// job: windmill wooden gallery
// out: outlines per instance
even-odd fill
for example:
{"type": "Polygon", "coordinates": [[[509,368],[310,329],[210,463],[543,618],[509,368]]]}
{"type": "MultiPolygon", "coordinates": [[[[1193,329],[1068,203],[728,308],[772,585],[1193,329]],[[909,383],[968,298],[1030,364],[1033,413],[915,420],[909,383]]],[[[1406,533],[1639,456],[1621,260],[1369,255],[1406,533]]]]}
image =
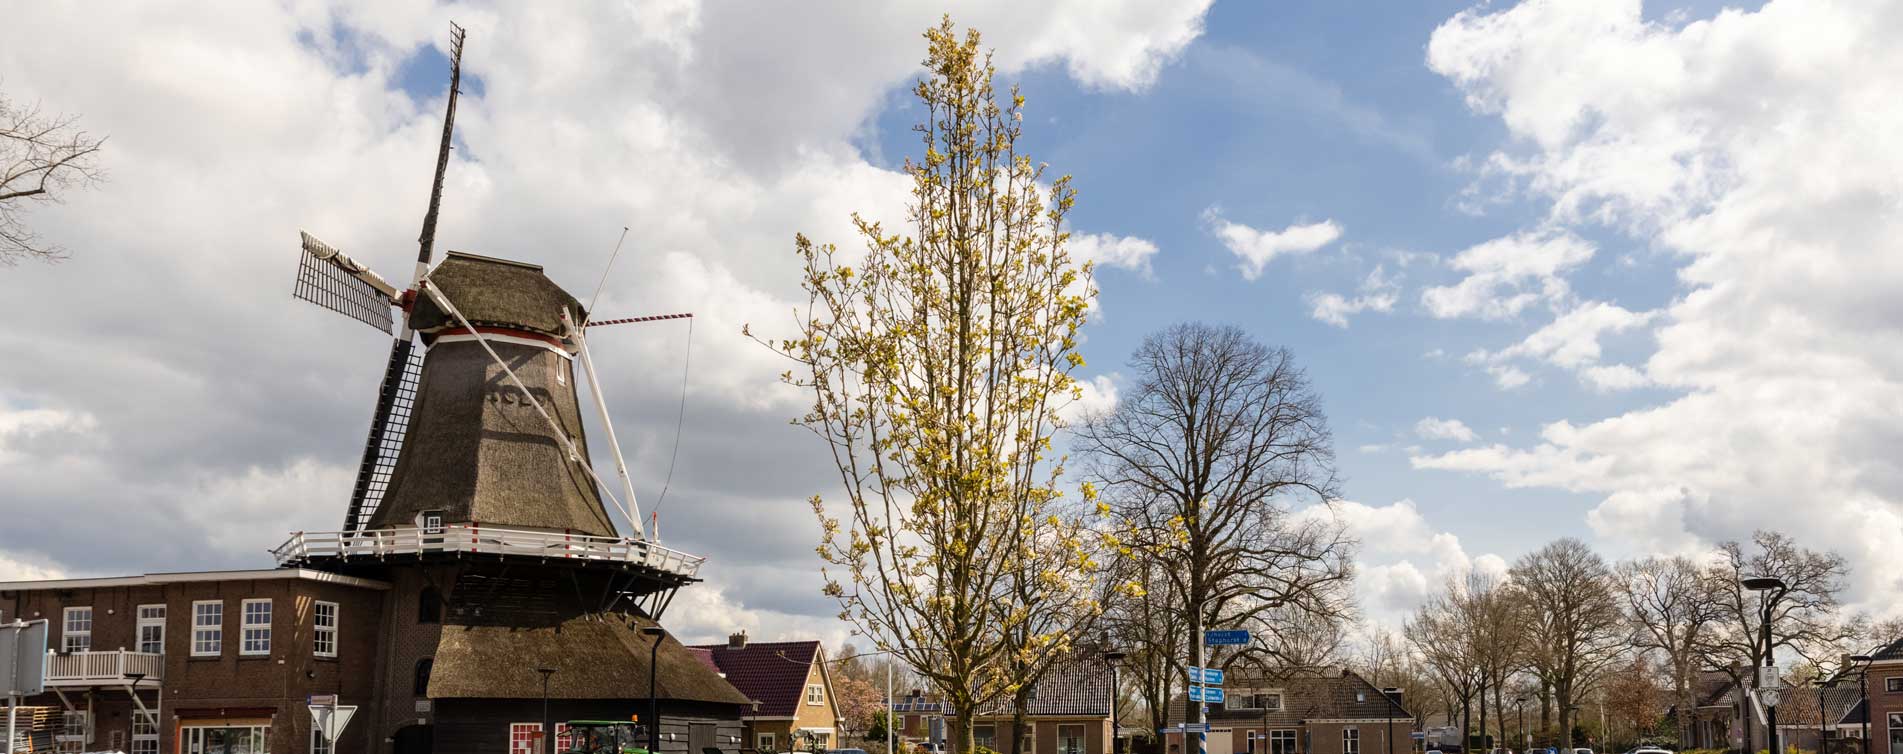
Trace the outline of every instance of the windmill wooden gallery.
{"type": "MultiPolygon", "coordinates": [[[[455,29],[449,103],[413,284],[403,289],[306,234],[294,295],[395,334],[356,484],[340,531],[295,533],[275,550],[276,568],[0,584],[0,618],[49,621],[46,692],[20,700],[32,750],[197,754],[507,753],[570,749],[564,720],[640,720],[666,753],[738,748],[750,700],[658,624],[676,590],[695,582],[704,558],[664,548],[642,529],[625,469],[611,486],[590,465],[576,380],[596,381],[584,335],[591,313],[533,264],[452,252],[431,266],[436,219],[453,128],[463,33],[455,29]],[[604,496],[632,531],[619,532],[604,496]]],[[[590,390],[618,466],[620,455],[597,390],[590,390]]]]}

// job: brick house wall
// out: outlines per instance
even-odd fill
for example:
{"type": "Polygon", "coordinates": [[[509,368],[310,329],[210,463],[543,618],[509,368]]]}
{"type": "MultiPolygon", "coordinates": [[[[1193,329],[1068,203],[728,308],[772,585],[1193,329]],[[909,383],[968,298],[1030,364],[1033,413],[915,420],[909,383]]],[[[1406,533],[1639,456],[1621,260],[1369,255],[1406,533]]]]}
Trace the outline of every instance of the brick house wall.
{"type": "Polygon", "coordinates": [[[1868,689],[1871,715],[1869,721],[1872,754],[1903,754],[1903,659],[1879,660],[1871,665],[1868,671],[1868,689]]]}
{"type": "MultiPolygon", "coordinates": [[[[338,694],[341,704],[370,705],[378,636],[370,629],[383,611],[383,591],[340,581],[293,577],[294,572],[239,572],[224,580],[216,574],[192,574],[204,578],[166,581],[166,574],[147,578],[161,583],[95,587],[49,588],[0,590],[0,614],[7,619],[48,619],[50,647],[60,649],[65,639],[64,612],[68,607],[92,607],[92,651],[137,650],[138,606],[165,605],[162,696],[157,681],[141,682],[141,698],[148,708],[160,709],[159,751],[178,751],[182,726],[222,720],[270,726],[269,750],[286,754],[308,751],[311,731],[306,699],[313,694],[338,694]],[[268,654],[248,655],[241,652],[244,599],[271,600],[271,640],[268,654]],[[221,637],[217,653],[195,656],[192,651],[194,603],[213,600],[222,606],[221,637]],[[336,658],[315,657],[313,611],[318,600],[339,606],[336,658]]],[[[75,708],[93,710],[93,746],[103,748],[131,738],[136,706],[124,686],[107,685],[93,688],[61,687],[75,708]]],[[[367,727],[352,726],[342,738],[339,751],[370,751],[371,735],[367,727]]],[[[50,692],[23,700],[24,705],[62,707],[59,696],[50,692]]]]}

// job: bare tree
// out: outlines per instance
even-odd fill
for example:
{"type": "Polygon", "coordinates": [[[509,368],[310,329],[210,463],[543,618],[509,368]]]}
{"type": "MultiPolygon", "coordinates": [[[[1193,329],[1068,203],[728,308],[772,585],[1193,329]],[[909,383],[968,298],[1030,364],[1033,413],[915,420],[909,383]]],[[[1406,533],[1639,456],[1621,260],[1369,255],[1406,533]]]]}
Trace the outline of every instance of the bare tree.
{"type": "Polygon", "coordinates": [[[1616,593],[1614,578],[1606,562],[1577,539],[1563,538],[1521,558],[1512,568],[1511,579],[1528,609],[1533,625],[1528,657],[1534,672],[1551,685],[1556,705],[1563,748],[1572,748],[1573,709],[1588,689],[1623,656],[1629,646],[1629,635],[1616,593]]]}
{"type": "Polygon", "coordinates": [[[1683,556],[1670,558],[1652,557],[1620,564],[1616,573],[1630,621],[1635,648],[1659,655],[1666,667],[1670,679],[1672,700],[1676,706],[1679,741],[1692,741],[1691,727],[1696,706],[1695,691],[1699,675],[1708,663],[1710,645],[1723,614],[1710,591],[1711,581],[1701,564],[1683,556]]]}
{"type": "Polygon", "coordinates": [[[1378,631],[1367,639],[1353,661],[1358,673],[1379,688],[1397,688],[1401,690],[1404,706],[1418,717],[1426,717],[1425,712],[1444,703],[1439,698],[1440,688],[1402,635],[1385,630],[1378,631]]]}
{"type": "Polygon", "coordinates": [[[1449,696],[1450,714],[1458,706],[1463,749],[1472,730],[1473,707],[1477,701],[1484,708],[1487,677],[1486,661],[1489,613],[1502,594],[1499,580],[1487,574],[1470,572],[1463,578],[1449,579],[1441,594],[1435,595],[1420,607],[1405,628],[1408,641],[1449,696]]]}
{"type": "Polygon", "coordinates": [[[1150,558],[1134,557],[1124,561],[1128,574],[1119,574],[1119,579],[1131,582],[1137,587],[1131,596],[1113,602],[1105,621],[1113,640],[1127,649],[1126,666],[1131,671],[1127,676],[1150,716],[1150,730],[1167,727],[1166,710],[1181,677],[1180,661],[1187,643],[1187,620],[1180,594],[1174,590],[1174,582],[1165,572],[1167,565],[1150,558]]]}
{"type": "Polygon", "coordinates": [[[1324,616],[1344,613],[1352,545],[1340,524],[1327,518],[1295,515],[1293,502],[1329,502],[1337,495],[1331,435],[1318,397],[1288,351],[1266,347],[1235,327],[1185,323],[1148,336],[1131,359],[1138,381],[1113,412],[1091,417],[1079,431],[1078,446],[1089,455],[1104,506],[1122,526],[1121,536],[1133,552],[1168,565],[1160,571],[1183,601],[1193,663],[1205,627],[1220,622],[1240,626],[1276,609],[1303,610],[1324,616]]]}
{"type": "MultiPolygon", "coordinates": [[[[1726,671],[1740,689],[1750,684],[1750,678],[1741,675],[1733,660],[1742,660],[1746,674],[1782,649],[1810,661],[1826,658],[1845,642],[1865,632],[1863,619],[1842,617],[1840,598],[1849,569],[1842,555],[1800,548],[1788,535],[1760,530],[1753,533],[1750,549],[1735,540],[1722,543],[1715,563],[1706,572],[1708,593],[1722,616],[1717,622],[1707,653],[1709,663],[1726,671]],[[1769,646],[1762,640],[1760,598],[1740,583],[1749,576],[1775,576],[1788,587],[1773,609],[1769,646]]],[[[1744,716],[1745,740],[1751,741],[1751,716],[1744,716]]]]}
{"type": "MultiPolygon", "coordinates": [[[[1476,635],[1476,658],[1482,670],[1482,688],[1491,692],[1498,745],[1509,739],[1503,692],[1511,677],[1523,664],[1527,641],[1525,629],[1520,623],[1523,604],[1511,590],[1502,585],[1490,588],[1473,596],[1475,625],[1471,628],[1476,635]]],[[[1486,701],[1481,699],[1483,733],[1486,726],[1486,701]]]]}
{"type": "Polygon", "coordinates": [[[95,183],[103,178],[95,160],[105,140],[78,128],[76,116],[47,116],[36,106],[18,106],[0,94],[0,266],[12,266],[24,258],[53,262],[68,256],[61,247],[43,241],[24,221],[25,208],[31,204],[57,203],[65,191],[95,183]]]}

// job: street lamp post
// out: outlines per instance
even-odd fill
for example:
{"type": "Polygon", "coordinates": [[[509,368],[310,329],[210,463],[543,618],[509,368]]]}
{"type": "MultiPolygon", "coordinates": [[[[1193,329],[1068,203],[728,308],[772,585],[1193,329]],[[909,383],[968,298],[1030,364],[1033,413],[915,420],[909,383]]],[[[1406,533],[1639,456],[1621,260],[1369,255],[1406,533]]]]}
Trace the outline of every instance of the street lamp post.
{"type": "Polygon", "coordinates": [[[1822,677],[1813,680],[1813,684],[1817,698],[1818,707],[1820,716],[1819,723],[1819,741],[1817,747],[1818,754],[1824,754],[1826,742],[1828,736],[1827,717],[1824,699],[1824,691],[1826,685],[1822,677]]]}
{"type": "Polygon", "coordinates": [[[1401,693],[1400,687],[1387,687],[1380,690],[1387,702],[1387,726],[1386,735],[1388,754],[1394,754],[1393,739],[1393,725],[1395,713],[1397,707],[1396,696],[1401,693]]]}
{"type": "Polygon", "coordinates": [[[658,715],[657,684],[658,649],[667,634],[665,630],[657,624],[642,627],[641,632],[653,639],[650,660],[649,696],[649,753],[654,754],[659,753],[659,734],[660,720],[658,715]]]}
{"type": "Polygon", "coordinates": [[[542,687],[542,704],[541,727],[543,739],[543,749],[546,754],[551,754],[554,750],[554,739],[553,732],[550,726],[549,709],[549,685],[550,677],[559,669],[546,667],[537,667],[536,671],[541,675],[542,687]]]}
{"type": "Polygon", "coordinates": [[[1740,583],[1747,589],[1759,593],[1761,601],[1760,638],[1764,651],[1764,663],[1760,671],[1758,690],[1759,700],[1766,708],[1767,748],[1770,754],[1783,754],[1779,740],[1776,717],[1776,706],[1781,697],[1780,679],[1777,674],[1774,662],[1772,623],[1775,605],[1788,590],[1786,583],[1774,576],[1758,576],[1742,579],[1740,583]]]}
{"type": "Polygon", "coordinates": [[[1120,682],[1120,664],[1126,658],[1126,653],[1112,649],[1104,652],[1103,657],[1110,668],[1112,676],[1109,697],[1112,727],[1110,753],[1117,754],[1120,741],[1120,723],[1119,706],[1120,682]]]}
{"type": "Polygon", "coordinates": [[[1850,656],[1850,661],[1862,665],[1859,672],[1860,686],[1860,704],[1863,710],[1862,733],[1860,747],[1864,754],[1871,752],[1869,740],[1869,722],[1871,713],[1868,696],[1867,679],[1867,671],[1874,658],[1874,652],[1870,654],[1850,656]]]}
{"type": "Polygon", "coordinates": [[[1530,739],[1527,732],[1524,713],[1525,709],[1526,697],[1522,696],[1515,698],[1519,725],[1522,735],[1522,753],[1530,749],[1530,739]]]}

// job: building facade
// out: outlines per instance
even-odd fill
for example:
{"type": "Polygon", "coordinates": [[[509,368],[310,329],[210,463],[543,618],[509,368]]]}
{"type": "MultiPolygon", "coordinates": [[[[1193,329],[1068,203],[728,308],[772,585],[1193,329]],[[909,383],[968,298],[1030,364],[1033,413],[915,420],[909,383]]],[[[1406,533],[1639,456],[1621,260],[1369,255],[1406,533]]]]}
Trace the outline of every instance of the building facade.
{"type": "MultiPolygon", "coordinates": [[[[1111,715],[1113,676],[1110,667],[1101,661],[1078,661],[1055,666],[1036,682],[1027,701],[1022,742],[1019,754],[1105,754],[1111,750],[1113,739],[1111,715]]],[[[976,746],[1010,754],[1014,735],[1018,733],[1012,700],[1004,699],[982,708],[972,719],[973,742],[976,746]]],[[[961,710],[941,708],[944,739],[949,750],[963,751],[961,710]]],[[[905,732],[930,729],[926,711],[907,713],[905,732]]]]}
{"type": "MultiPolygon", "coordinates": [[[[1230,674],[1224,686],[1226,703],[1209,704],[1205,750],[1211,754],[1389,754],[1411,752],[1414,718],[1405,707],[1398,691],[1385,693],[1351,671],[1304,669],[1249,677],[1230,674]]],[[[1189,703],[1180,695],[1171,704],[1169,719],[1172,729],[1162,737],[1167,754],[1195,754],[1197,747],[1193,735],[1182,731],[1189,703]]]]}
{"type": "Polygon", "coordinates": [[[761,752],[822,751],[847,745],[840,741],[843,729],[823,646],[818,641],[750,642],[744,632],[735,632],[726,644],[695,646],[728,682],[756,704],[742,717],[745,744],[761,752]]]}

